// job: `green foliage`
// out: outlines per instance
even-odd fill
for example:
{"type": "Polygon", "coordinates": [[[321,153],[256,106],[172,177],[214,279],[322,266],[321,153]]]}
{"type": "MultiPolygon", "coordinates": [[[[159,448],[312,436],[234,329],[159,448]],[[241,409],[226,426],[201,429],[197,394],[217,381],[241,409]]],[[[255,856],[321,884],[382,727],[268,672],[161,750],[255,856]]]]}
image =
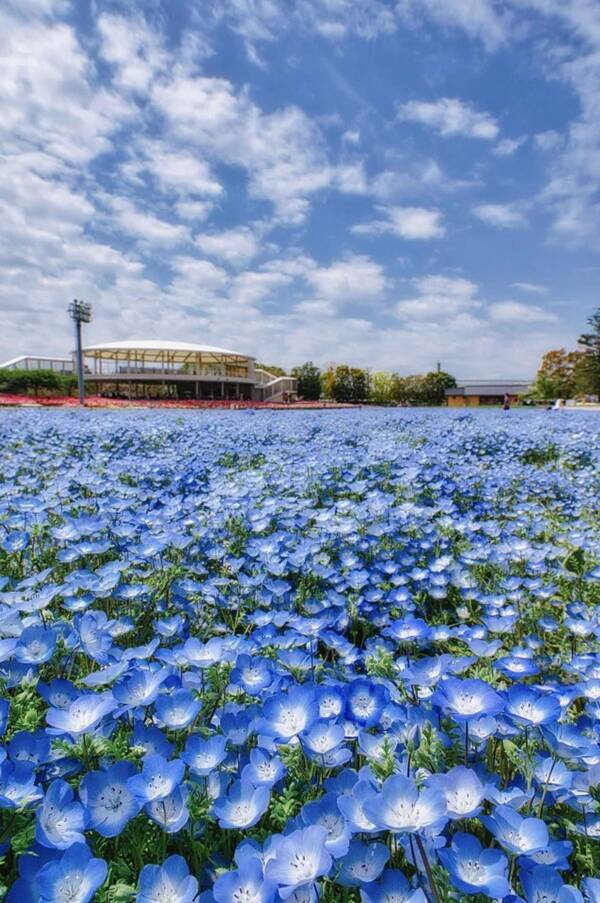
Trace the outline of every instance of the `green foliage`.
{"type": "Polygon", "coordinates": [[[590,390],[593,394],[600,395],[600,307],[588,319],[588,323],[591,328],[589,332],[584,333],[579,337],[578,342],[585,350],[585,371],[589,381],[590,390]]]}
{"type": "Polygon", "coordinates": [[[456,386],[456,380],[452,375],[444,371],[431,371],[423,375],[415,375],[403,377],[394,374],[394,395],[396,401],[402,404],[429,406],[440,405],[445,402],[445,389],[456,386]]]}
{"type": "Polygon", "coordinates": [[[346,365],[331,365],[325,374],[324,379],[324,385],[325,395],[339,403],[359,403],[367,401],[369,397],[370,379],[369,374],[366,370],[346,365]]]}
{"type": "Polygon", "coordinates": [[[284,377],[288,375],[286,370],[276,365],[266,364],[267,363],[255,362],[255,368],[262,369],[278,377],[284,377]]]}
{"type": "Polygon", "coordinates": [[[320,399],[322,391],[322,377],[321,370],[310,361],[299,366],[293,367],[292,374],[298,381],[298,396],[308,401],[314,401],[320,399]]]}
{"type": "Polygon", "coordinates": [[[0,370],[0,392],[15,394],[52,395],[63,395],[70,394],[77,385],[76,377],[71,374],[63,374],[49,369],[40,369],[36,370],[0,370]]]}

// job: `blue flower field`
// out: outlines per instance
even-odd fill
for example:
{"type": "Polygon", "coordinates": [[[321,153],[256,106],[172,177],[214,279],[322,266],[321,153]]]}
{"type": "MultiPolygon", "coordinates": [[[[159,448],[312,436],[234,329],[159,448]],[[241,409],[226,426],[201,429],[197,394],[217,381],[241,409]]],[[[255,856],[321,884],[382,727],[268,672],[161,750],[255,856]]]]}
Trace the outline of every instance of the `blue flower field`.
{"type": "Polygon", "coordinates": [[[312,412],[2,411],[0,424],[0,898],[12,903],[123,903],[244,903],[361,901],[365,903],[441,903],[500,900],[510,903],[600,903],[600,416],[590,413],[356,409],[312,412]]]}

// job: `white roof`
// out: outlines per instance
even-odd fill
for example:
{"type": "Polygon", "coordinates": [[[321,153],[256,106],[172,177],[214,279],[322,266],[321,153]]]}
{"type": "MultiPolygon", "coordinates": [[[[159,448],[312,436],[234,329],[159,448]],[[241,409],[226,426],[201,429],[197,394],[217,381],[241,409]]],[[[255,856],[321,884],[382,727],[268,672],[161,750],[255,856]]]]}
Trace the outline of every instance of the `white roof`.
{"type": "Polygon", "coordinates": [[[93,345],[89,345],[83,348],[83,353],[92,355],[96,352],[104,353],[113,351],[118,353],[129,352],[142,352],[147,351],[164,352],[186,354],[200,353],[224,355],[231,355],[241,357],[250,357],[240,352],[214,346],[199,344],[174,341],[141,339],[141,340],[120,341],[93,345]]]}
{"type": "Polygon", "coordinates": [[[60,357],[44,354],[23,354],[2,363],[0,363],[0,369],[7,367],[24,360],[38,360],[71,363],[73,358],[69,357],[60,357]]]}

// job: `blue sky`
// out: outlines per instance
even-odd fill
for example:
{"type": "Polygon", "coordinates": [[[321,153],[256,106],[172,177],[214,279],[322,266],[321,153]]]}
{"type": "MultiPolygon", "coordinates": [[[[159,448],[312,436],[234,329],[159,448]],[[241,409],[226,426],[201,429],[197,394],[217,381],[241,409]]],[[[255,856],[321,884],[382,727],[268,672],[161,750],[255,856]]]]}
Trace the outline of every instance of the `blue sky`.
{"type": "Polygon", "coordinates": [[[429,370],[438,360],[458,377],[531,376],[545,349],[572,345],[600,298],[600,5],[594,0],[217,0],[132,3],[5,0],[0,15],[2,174],[0,180],[1,354],[69,351],[73,342],[65,309],[70,298],[81,297],[95,305],[87,341],[161,337],[233,347],[286,367],[310,359],[322,365],[335,361],[407,373],[429,370]]]}

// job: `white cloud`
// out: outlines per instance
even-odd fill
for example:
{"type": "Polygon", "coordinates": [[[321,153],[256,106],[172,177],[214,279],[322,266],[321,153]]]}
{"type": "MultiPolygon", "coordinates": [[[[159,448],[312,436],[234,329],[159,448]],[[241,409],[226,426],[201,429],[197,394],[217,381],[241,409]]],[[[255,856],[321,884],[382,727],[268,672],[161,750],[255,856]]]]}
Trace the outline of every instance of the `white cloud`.
{"type": "Polygon", "coordinates": [[[175,245],[190,238],[186,227],[160,219],[152,213],[138,209],[129,199],[121,197],[112,197],[108,201],[110,207],[114,213],[117,222],[121,230],[128,235],[143,242],[161,245],[175,245]]]}
{"type": "Polygon", "coordinates": [[[443,26],[459,28],[471,37],[481,40],[489,50],[493,50],[505,42],[509,36],[510,18],[505,8],[501,13],[501,6],[493,0],[398,0],[397,10],[408,21],[418,25],[423,18],[428,18],[443,26]]]}
{"type": "Polygon", "coordinates": [[[443,136],[461,136],[474,139],[495,140],[499,133],[499,128],[494,118],[486,112],[480,112],[471,105],[457,98],[444,97],[434,101],[410,101],[401,105],[398,113],[400,120],[420,123],[437,131],[443,136]]]}
{"type": "Polygon", "coordinates": [[[201,251],[211,257],[215,257],[235,266],[243,266],[256,256],[260,248],[259,240],[253,231],[246,226],[217,233],[198,234],[195,238],[195,243],[201,251]]]}
{"type": "Polygon", "coordinates": [[[440,275],[430,275],[412,280],[418,294],[400,302],[396,306],[397,315],[403,318],[431,319],[438,320],[461,313],[480,306],[480,302],[477,298],[478,288],[475,283],[461,277],[452,277],[440,275]]]}
{"type": "Polygon", "coordinates": [[[537,305],[529,305],[516,301],[509,301],[493,303],[488,306],[488,314],[492,320],[502,323],[538,323],[543,322],[552,323],[558,321],[558,317],[553,313],[544,309],[537,305]]]}
{"type": "Polygon", "coordinates": [[[543,295],[548,293],[548,289],[546,286],[535,283],[525,282],[516,282],[511,284],[511,288],[516,288],[522,291],[533,294],[543,295]]]}
{"type": "Polygon", "coordinates": [[[333,301],[372,299],[381,295],[386,288],[387,282],[382,266],[365,255],[353,255],[343,260],[337,261],[326,267],[317,267],[307,270],[305,275],[308,282],[322,299],[333,301]]]}
{"type": "Polygon", "coordinates": [[[493,148],[492,152],[495,156],[502,157],[511,157],[527,140],[527,136],[523,136],[514,139],[506,138],[498,142],[498,144],[493,148]]]}
{"type": "Polygon", "coordinates": [[[443,237],[445,229],[442,223],[442,215],[440,211],[417,207],[409,207],[394,206],[390,207],[377,207],[377,210],[386,218],[352,226],[351,231],[355,234],[376,234],[389,233],[405,240],[426,240],[443,237]]]}
{"type": "Polygon", "coordinates": [[[139,143],[140,158],[133,163],[134,171],[141,172],[146,171],[150,173],[165,193],[174,192],[179,195],[218,197],[223,194],[223,188],[212,172],[208,162],[192,152],[171,146],[165,141],[149,141],[139,143]]]}
{"type": "Polygon", "coordinates": [[[507,228],[522,227],[527,225],[527,220],[521,205],[514,203],[507,204],[487,204],[479,205],[473,208],[473,213],[483,222],[490,225],[501,228],[507,228]]]}
{"type": "Polygon", "coordinates": [[[558,132],[554,130],[549,130],[536,134],[534,137],[535,146],[539,149],[546,152],[555,150],[564,145],[564,137],[558,132]]]}
{"type": "Polygon", "coordinates": [[[114,80],[122,88],[135,92],[145,93],[156,74],[165,67],[167,57],[158,38],[158,33],[150,29],[141,17],[123,16],[104,13],[98,18],[97,26],[101,39],[100,51],[102,56],[114,69],[114,80]]]}

